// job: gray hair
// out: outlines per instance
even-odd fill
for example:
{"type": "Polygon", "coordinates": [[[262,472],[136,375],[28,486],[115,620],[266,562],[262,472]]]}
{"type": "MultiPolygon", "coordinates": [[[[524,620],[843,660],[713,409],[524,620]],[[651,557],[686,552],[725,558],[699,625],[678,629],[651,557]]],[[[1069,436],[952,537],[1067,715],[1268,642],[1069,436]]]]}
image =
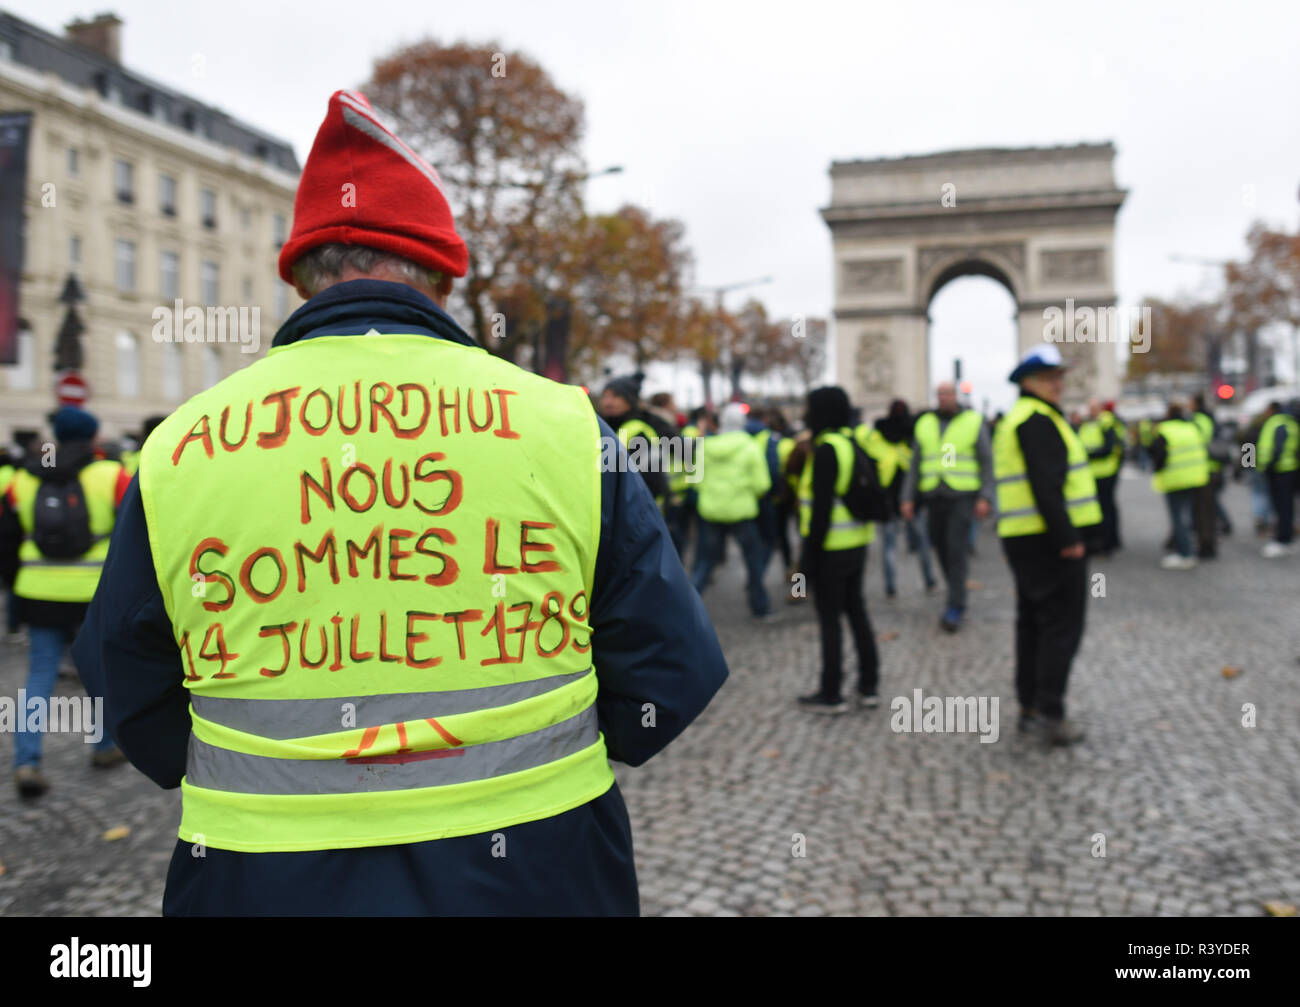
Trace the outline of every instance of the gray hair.
{"type": "Polygon", "coordinates": [[[416,284],[426,284],[435,288],[442,280],[442,274],[409,260],[388,252],[364,246],[327,243],[311,249],[298,258],[291,269],[294,277],[313,297],[327,287],[339,282],[344,271],[349,268],[361,273],[370,274],[382,268],[416,284]]]}

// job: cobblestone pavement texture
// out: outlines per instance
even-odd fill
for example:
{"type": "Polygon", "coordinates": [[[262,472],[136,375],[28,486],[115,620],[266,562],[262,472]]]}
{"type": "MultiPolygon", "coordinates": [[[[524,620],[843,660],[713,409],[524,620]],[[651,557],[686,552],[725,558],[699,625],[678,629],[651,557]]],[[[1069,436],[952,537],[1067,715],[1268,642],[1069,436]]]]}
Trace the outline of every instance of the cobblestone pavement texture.
{"type": "MultiPolygon", "coordinates": [[[[1158,569],[1166,513],[1144,479],[1127,471],[1120,488],[1125,552],[1090,566],[1094,581],[1085,640],[1072,675],[1068,706],[1089,735],[1078,748],[1051,751],[1016,734],[1012,672],[1013,596],[1008,572],[989,523],[981,533],[967,622],[956,636],[938,630],[941,595],[924,595],[914,557],[902,554],[899,598],[886,601],[876,547],[868,567],[868,604],[882,657],[881,709],[826,719],[798,709],[793,699],[815,687],[820,648],[811,604],[781,607],[774,621],[756,624],[745,612],[741,565],[735,552],[705,596],[730,662],[732,678],[698,722],[663,753],[641,768],[616,767],[632,817],[644,915],[1263,915],[1263,901],[1300,902],[1300,603],[1300,556],[1272,562],[1260,558],[1243,485],[1230,486],[1225,495],[1238,532],[1221,543],[1221,558],[1186,573],[1158,569]],[[926,696],[1000,696],[1000,736],[993,744],[968,734],[899,733],[890,729],[890,701],[920,688],[926,696]],[[1243,704],[1254,704],[1256,726],[1243,726],[1243,704]],[[1243,669],[1238,677],[1224,677],[1224,665],[1243,669]]],[[[180,813],[178,792],[163,792],[129,766],[97,771],[78,735],[46,738],[45,767],[52,789],[38,801],[21,801],[8,781],[0,790],[0,915],[156,915],[180,813]],[[123,839],[102,838],[118,825],[131,830],[123,839]]],[[[26,668],[26,648],[0,644],[0,696],[16,696],[26,668]]],[[[780,593],[783,572],[774,561],[766,581],[780,593]]],[[[59,694],[76,694],[76,678],[60,678],[59,694]]],[[[8,772],[13,739],[2,741],[8,772]]]]}

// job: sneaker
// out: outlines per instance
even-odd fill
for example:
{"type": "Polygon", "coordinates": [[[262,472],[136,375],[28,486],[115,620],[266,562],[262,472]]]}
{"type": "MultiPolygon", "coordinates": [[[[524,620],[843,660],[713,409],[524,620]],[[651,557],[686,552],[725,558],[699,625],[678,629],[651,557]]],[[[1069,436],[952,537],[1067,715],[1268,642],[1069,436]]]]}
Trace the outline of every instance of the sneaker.
{"type": "Polygon", "coordinates": [[[1184,557],[1175,553],[1164,556],[1161,562],[1161,567],[1168,570],[1189,570],[1193,568],[1197,565],[1197,560],[1193,557],[1184,557]]]}
{"type": "Polygon", "coordinates": [[[945,612],[940,621],[940,625],[943,630],[950,633],[956,633],[960,627],[962,615],[961,610],[954,608],[949,608],[945,612]]]}
{"type": "Polygon", "coordinates": [[[1035,711],[1029,710],[1022,710],[1018,716],[1017,725],[1017,730],[1022,733],[1036,730],[1040,725],[1040,719],[1035,711]]]}
{"type": "Polygon", "coordinates": [[[881,702],[879,695],[875,693],[869,694],[858,693],[855,697],[855,705],[858,710],[870,710],[879,708],[881,702]]]}
{"type": "Polygon", "coordinates": [[[1265,544],[1261,551],[1262,558],[1271,559],[1281,558],[1290,555],[1292,548],[1290,545],[1281,543],[1276,541],[1272,541],[1265,544]]]}
{"type": "Polygon", "coordinates": [[[798,702],[806,709],[814,713],[826,715],[838,715],[847,712],[848,704],[842,699],[824,697],[819,692],[806,696],[799,697],[798,702]]]}
{"type": "Polygon", "coordinates": [[[896,600],[897,596],[897,591],[893,588],[886,588],[886,596],[887,600],[892,601],[896,600]]]}
{"type": "Polygon", "coordinates": [[[1044,717],[1039,719],[1042,738],[1050,745],[1060,747],[1065,747],[1073,745],[1085,739],[1085,732],[1067,719],[1049,719],[1044,717]]]}
{"type": "Polygon", "coordinates": [[[120,749],[115,746],[103,751],[97,751],[92,754],[91,763],[94,768],[109,768],[125,762],[126,758],[120,749]]]}
{"type": "Polygon", "coordinates": [[[15,770],[14,780],[15,785],[21,797],[38,797],[48,790],[48,783],[39,768],[32,766],[22,766],[15,770]]]}

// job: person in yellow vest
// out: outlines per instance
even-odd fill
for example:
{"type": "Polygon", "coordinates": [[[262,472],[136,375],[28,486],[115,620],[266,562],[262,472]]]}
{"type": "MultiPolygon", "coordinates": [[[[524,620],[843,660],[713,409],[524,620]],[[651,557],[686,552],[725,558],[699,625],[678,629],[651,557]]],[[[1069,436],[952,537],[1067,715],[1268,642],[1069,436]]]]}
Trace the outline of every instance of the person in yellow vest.
{"type": "Polygon", "coordinates": [[[846,392],[836,385],[811,390],[807,399],[807,426],[812,434],[812,449],[804,466],[799,483],[800,533],[803,541],[800,568],[810,586],[819,621],[822,657],[819,689],[799,698],[800,705],[814,713],[841,714],[849,708],[843,696],[841,614],[848,618],[859,660],[856,700],[858,707],[869,709],[879,706],[879,658],[863,594],[868,545],[874,538],[874,524],[856,519],[843,501],[853,473],[854,454],[851,428],[851,410],[846,392]]]}
{"type": "MultiPolygon", "coordinates": [[[[118,462],[94,459],[98,418],[78,407],[63,406],[52,416],[55,441],[16,471],[0,505],[0,578],[11,587],[17,620],[29,628],[29,671],[25,686],[26,708],[16,711],[29,726],[52,715],[50,704],[60,665],[95,592],[120,502],[130,480],[118,462]]],[[[15,733],[15,785],[22,797],[40,797],[49,787],[42,769],[42,733],[54,725],[50,722],[15,733]]],[[[125,761],[99,715],[93,728],[86,724],[88,741],[94,738],[91,765],[104,769],[125,761]]],[[[90,688],[91,699],[102,698],[102,693],[90,688]]]]}
{"type": "Polygon", "coordinates": [[[719,434],[701,439],[698,460],[697,512],[699,519],[699,539],[692,578],[696,590],[703,594],[714,568],[721,560],[727,536],[733,536],[740,547],[747,574],[746,589],[751,615],[764,620],[770,613],[770,604],[763,582],[764,570],[771,551],[770,545],[764,541],[759,523],[760,503],[772,487],[768,462],[755,438],[745,431],[746,414],[740,404],[732,402],[721,409],[719,434]]]}
{"type": "Polygon", "coordinates": [[[662,511],[667,503],[668,479],[666,460],[661,448],[661,431],[654,425],[659,421],[640,406],[640,389],[645,375],[639,371],[633,374],[616,377],[607,382],[600,399],[600,414],[615,431],[634,470],[640,473],[657,504],[662,511]]]}
{"type": "Polygon", "coordinates": [[[1124,431],[1112,412],[1103,406],[1100,400],[1093,398],[1088,401],[1088,418],[1080,425],[1078,436],[1088,454],[1090,470],[1094,478],[1103,519],[1095,530],[1095,536],[1090,543],[1090,554],[1106,557],[1120,548],[1119,519],[1115,498],[1116,488],[1124,450],[1124,431]]]}
{"type": "Polygon", "coordinates": [[[1151,463],[1150,451],[1154,436],[1155,423],[1151,419],[1143,417],[1139,420],[1137,425],[1136,446],[1137,444],[1139,466],[1142,471],[1149,471],[1151,463]]]}
{"type": "Polygon", "coordinates": [[[1262,556],[1271,559],[1280,558],[1291,554],[1293,550],[1294,522],[1294,500],[1297,472],[1300,468],[1300,425],[1295,417],[1285,412],[1280,401],[1270,402],[1257,439],[1255,466],[1266,477],[1275,519],[1274,540],[1262,547],[1262,556]]]}
{"type": "MultiPolygon", "coordinates": [[[[877,418],[873,426],[862,424],[855,429],[855,437],[867,453],[878,458],[887,453],[895,475],[886,488],[891,500],[892,512],[898,516],[904,474],[911,466],[914,420],[905,401],[896,398],[890,405],[887,415],[877,418]]],[[[882,563],[886,598],[892,601],[897,598],[897,543],[900,531],[906,536],[909,550],[917,554],[921,568],[926,592],[930,593],[938,586],[932,567],[930,546],[924,525],[911,520],[905,521],[896,516],[893,520],[878,523],[883,534],[882,563]]]]}
{"type": "Polygon", "coordinates": [[[1199,562],[1193,552],[1192,533],[1197,493],[1209,483],[1208,451],[1198,427],[1188,418],[1183,403],[1176,400],[1169,403],[1165,419],[1155,426],[1151,449],[1154,473],[1152,483],[1154,489],[1165,495],[1171,526],[1170,542],[1174,549],[1163,557],[1161,567],[1171,570],[1190,570],[1199,562]]]}
{"type": "Polygon", "coordinates": [[[1020,386],[1020,398],[997,425],[993,447],[997,500],[997,531],[1014,578],[1016,593],[1016,687],[1020,707],[1019,730],[1035,733],[1052,745],[1071,745],[1084,739],[1083,731],[1066,717],[1065,699],[1071,667],[1083,636],[1088,591],[1084,531],[1100,522],[1101,512],[1085,449],[1065,419],[1060,408],[1066,366],[1056,346],[1049,344],[1029,350],[1009,378],[1020,386]]]}
{"type": "MultiPolygon", "coordinates": [[[[6,448],[0,448],[0,501],[4,498],[21,461],[21,448],[17,449],[17,453],[12,453],[6,448]]],[[[5,639],[11,643],[19,643],[22,639],[17,614],[17,604],[10,589],[5,586],[5,639]]]]}
{"type": "Polygon", "coordinates": [[[1220,534],[1227,536],[1232,532],[1231,521],[1222,503],[1221,496],[1224,485],[1223,461],[1231,457],[1228,448],[1221,442],[1219,428],[1205,395],[1198,392],[1193,397],[1190,418],[1197,428],[1206,446],[1208,455],[1209,481],[1198,493],[1195,511],[1195,523],[1199,549],[1198,558],[1217,558],[1217,539],[1220,534]]]}
{"type": "Polygon", "coordinates": [[[84,676],[105,682],[109,725],[129,758],[158,784],[182,789],[181,820],[162,907],[168,915],[610,915],[639,911],[629,823],[608,759],[640,764],[663,748],[698,715],[726,678],[725,658],[642,478],[628,469],[617,435],[595,413],[584,390],[531,374],[488,352],[457,325],[443,307],[469,260],[435,169],[385,127],[359,92],[335,92],[299,182],[292,232],[279,257],[279,275],[307,301],[283,323],[266,355],[181,405],[146,441],[101,583],[74,652],[84,676]]]}
{"type": "Polygon", "coordinates": [[[901,489],[900,514],[908,522],[922,509],[926,510],[928,531],[947,584],[946,607],[940,621],[941,629],[955,633],[960,627],[967,603],[967,579],[972,521],[988,515],[994,493],[989,433],[978,411],[959,406],[955,384],[946,380],[936,387],[938,407],[919,416],[913,428],[913,455],[901,489]]]}

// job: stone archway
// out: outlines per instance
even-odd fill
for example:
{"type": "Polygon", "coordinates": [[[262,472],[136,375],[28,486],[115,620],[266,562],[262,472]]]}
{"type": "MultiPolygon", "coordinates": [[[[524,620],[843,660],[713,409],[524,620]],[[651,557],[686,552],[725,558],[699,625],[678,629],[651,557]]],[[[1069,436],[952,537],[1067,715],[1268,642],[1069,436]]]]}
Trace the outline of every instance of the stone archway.
{"type": "MultiPolygon", "coordinates": [[[[928,307],[935,293],[952,278],[973,274],[990,276],[1006,286],[1017,304],[1018,353],[1045,339],[1053,309],[1063,313],[1114,308],[1113,258],[1114,220],[1127,192],[1116,187],[1113,174],[1114,146],[1108,143],[1065,147],[967,150],[909,157],[832,163],[832,203],[820,212],[832,235],[835,270],[835,356],[839,383],[869,412],[881,409],[889,398],[899,395],[915,405],[928,400],[928,307]]],[[[1111,398],[1119,392],[1114,330],[1106,342],[1059,342],[1058,347],[1073,365],[1065,394],[1073,402],[1094,394],[1111,398]]]]}

